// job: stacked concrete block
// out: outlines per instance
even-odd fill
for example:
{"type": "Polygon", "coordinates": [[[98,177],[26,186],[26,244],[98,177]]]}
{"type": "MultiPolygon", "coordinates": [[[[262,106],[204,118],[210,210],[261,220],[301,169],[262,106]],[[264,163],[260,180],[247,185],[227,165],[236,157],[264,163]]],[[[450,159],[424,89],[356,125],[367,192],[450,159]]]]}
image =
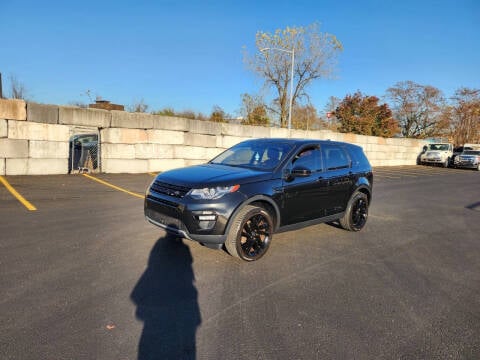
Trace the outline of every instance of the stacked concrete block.
{"type": "Polygon", "coordinates": [[[0,158],[28,158],[28,140],[22,140],[6,138],[2,138],[0,141],[0,158]]]}
{"type": "Polygon", "coordinates": [[[150,143],[148,144],[138,144],[134,145],[135,153],[135,159],[174,159],[174,151],[175,147],[172,145],[154,144],[150,143]]]}
{"type": "Polygon", "coordinates": [[[75,107],[70,107],[60,106],[59,109],[59,124],[82,126],[94,127],[99,128],[107,128],[111,126],[112,113],[110,111],[97,109],[87,109],[75,107]]]}
{"type": "Polygon", "coordinates": [[[101,129],[101,135],[102,143],[121,144],[127,144],[148,143],[148,134],[147,130],[140,129],[120,128],[109,128],[107,129],[101,129]]]}
{"type": "Polygon", "coordinates": [[[55,174],[62,174],[68,172],[69,143],[69,128],[68,126],[45,123],[18,121],[10,120],[8,123],[8,140],[10,143],[10,156],[6,156],[6,169],[5,171],[7,175],[32,175],[55,174]]]}
{"type": "Polygon", "coordinates": [[[156,129],[146,131],[147,135],[147,142],[157,144],[168,144],[173,145],[180,144],[184,144],[185,140],[185,132],[181,131],[166,130],[156,129]]]}
{"type": "Polygon", "coordinates": [[[190,126],[191,120],[177,117],[154,115],[154,123],[153,125],[154,129],[172,130],[177,131],[188,131],[190,126]]]}
{"type": "Polygon", "coordinates": [[[231,147],[243,141],[251,139],[252,138],[247,137],[229,136],[223,136],[217,138],[217,142],[216,147],[219,148],[226,149],[231,147]]]}
{"type": "Polygon", "coordinates": [[[196,134],[204,134],[217,136],[222,134],[223,130],[222,126],[225,124],[207,121],[189,120],[188,122],[186,131],[196,134]]]}
{"type": "Polygon", "coordinates": [[[8,138],[15,139],[36,140],[68,142],[70,134],[70,129],[68,126],[62,125],[47,124],[31,122],[15,121],[8,121],[8,138]]]}
{"type": "Polygon", "coordinates": [[[274,127],[270,128],[270,134],[272,138],[288,138],[289,136],[289,131],[288,129],[280,128],[272,128],[274,127]]]}
{"type": "Polygon", "coordinates": [[[59,107],[54,105],[41,104],[29,102],[27,105],[27,120],[31,122],[35,122],[53,124],[59,124],[59,107]]]}
{"type": "Polygon", "coordinates": [[[217,145],[217,140],[220,136],[189,133],[185,133],[184,138],[184,144],[187,145],[194,146],[198,146],[208,148],[215,148],[217,145]]]}
{"type": "Polygon", "coordinates": [[[158,172],[165,171],[186,166],[186,163],[184,159],[149,159],[148,162],[148,171],[151,172],[158,172]]]}
{"type": "Polygon", "coordinates": [[[135,146],[137,145],[132,144],[102,143],[101,147],[102,163],[103,165],[106,159],[135,159],[135,146]]]}
{"type": "Polygon", "coordinates": [[[174,152],[174,158],[176,158],[188,160],[200,160],[204,161],[207,159],[206,148],[202,147],[193,146],[175,145],[174,152]]]}
{"type": "Polygon", "coordinates": [[[64,159],[68,158],[69,154],[69,142],[40,141],[32,140],[29,143],[29,147],[28,158],[36,158],[43,159],[41,158],[54,159],[64,159]]]}
{"type": "Polygon", "coordinates": [[[48,159],[44,158],[40,159],[28,158],[6,159],[6,175],[38,175],[59,174],[63,174],[67,173],[68,165],[68,159],[48,159]]]}
{"type": "Polygon", "coordinates": [[[3,119],[0,119],[0,138],[6,138],[8,135],[8,125],[7,120],[3,119]]]}
{"type": "Polygon", "coordinates": [[[101,129],[101,157],[102,171],[109,173],[127,173],[148,172],[148,160],[137,160],[135,156],[135,148],[136,144],[146,144],[148,141],[147,131],[143,129],[116,128],[101,129]]]}
{"type": "Polygon", "coordinates": [[[185,166],[192,166],[204,164],[208,161],[202,160],[196,160],[190,159],[186,159],[185,162],[185,166]]]}
{"type": "Polygon", "coordinates": [[[144,173],[149,172],[149,165],[148,160],[130,159],[104,159],[102,163],[102,171],[106,173],[144,173]]]}
{"type": "Polygon", "coordinates": [[[111,128],[123,128],[146,129],[153,129],[155,116],[153,115],[142,113],[131,113],[123,111],[117,111],[113,110],[115,111],[111,111],[111,128]]]}
{"type": "Polygon", "coordinates": [[[234,124],[222,124],[222,135],[237,136],[247,138],[271,138],[271,128],[268,127],[258,126],[242,125],[234,124]]]}
{"type": "Polygon", "coordinates": [[[6,175],[5,171],[6,163],[6,159],[2,158],[0,158],[0,175],[6,175]]]}
{"type": "Polygon", "coordinates": [[[26,104],[24,100],[8,99],[0,99],[0,119],[14,120],[25,121],[27,117],[26,110],[26,104]]]}
{"type": "Polygon", "coordinates": [[[207,148],[206,151],[205,156],[206,154],[206,160],[208,160],[208,161],[214,158],[224,151],[226,150],[222,148],[207,148]]]}

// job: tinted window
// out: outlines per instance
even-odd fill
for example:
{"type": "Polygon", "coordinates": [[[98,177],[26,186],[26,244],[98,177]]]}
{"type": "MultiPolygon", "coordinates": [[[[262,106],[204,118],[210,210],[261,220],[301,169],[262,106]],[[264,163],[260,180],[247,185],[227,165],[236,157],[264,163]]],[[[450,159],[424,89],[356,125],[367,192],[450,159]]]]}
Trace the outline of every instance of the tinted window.
{"type": "Polygon", "coordinates": [[[360,147],[348,146],[347,148],[350,156],[352,160],[352,166],[356,166],[369,167],[370,165],[367,158],[364,153],[362,149],[360,147]]]}
{"type": "Polygon", "coordinates": [[[291,145],[279,142],[257,141],[248,141],[239,144],[227,150],[209,162],[211,163],[232,166],[247,167],[262,170],[271,170],[274,168],[284,159],[291,149],[291,145]]]}
{"type": "Polygon", "coordinates": [[[349,157],[343,148],[339,146],[331,145],[323,145],[322,148],[322,154],[324,161],[326,170],[332,170],[350,167],[351,162],[349,157]]]}
{"type": "Polygon", "coordinates": [[[310,147],[300,151],[295,157],[292,162],[294,167],[301,167],[306,168],[312,171],[317,171],[321,169],[320,152],[317,147],[310,147]]]}

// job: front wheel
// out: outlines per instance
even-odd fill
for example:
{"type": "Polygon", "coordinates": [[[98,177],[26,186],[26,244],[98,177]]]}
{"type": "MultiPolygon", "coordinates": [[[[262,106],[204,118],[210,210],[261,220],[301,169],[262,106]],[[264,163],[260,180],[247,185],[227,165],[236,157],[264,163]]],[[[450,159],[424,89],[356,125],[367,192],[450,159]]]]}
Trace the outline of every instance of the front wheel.
{"type": "Polygon", "coordinates": [[[368,199],[367,195],[361,192],[355,192],[350,199],[346,210],[344,216],[340,220],[340,224],[345,230],[354,231],[358,231],[362,229],[365,225],[367,221],[368,215],[368,199]]]}
{"type": "Polygon", "coordinates": [[[446,168],[448,168],[450,163],[450,158],[447,158],[445,162],[443,163],[443,167],[446,168]]]}
{"type": "Polygon", "coordinates": [[[269,213],[264,208],[248,205],[241,209],[235,217],[228,233],[225,245],[227,250],[232,256],[237,257],[245,261],[252,261],[260,259],[264,255],[268,249],[272,238],[273,228],[273,222],[269,213]]]}

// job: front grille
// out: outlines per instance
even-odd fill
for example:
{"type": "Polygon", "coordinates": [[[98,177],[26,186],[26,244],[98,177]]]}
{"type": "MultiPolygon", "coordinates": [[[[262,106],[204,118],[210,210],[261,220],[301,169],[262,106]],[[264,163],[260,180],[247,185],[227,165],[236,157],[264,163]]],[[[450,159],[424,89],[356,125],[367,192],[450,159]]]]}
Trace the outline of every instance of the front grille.
{"type": "Polygon", "coordinates": [[[174,208],[176,208],[180,205],[175,202],[169,201],[158,197],[151,194],[149,194],[148,196],[147,194],[147,199],[149,199],[161,204],[174,208]]]}
{"type": "Polygon", "coordinates": [[[150,188],[153,192],[179,198],[183,198],[190,190],[190,188],[182,186],[170,184],[158,181],[155,181],[150,188]]]}

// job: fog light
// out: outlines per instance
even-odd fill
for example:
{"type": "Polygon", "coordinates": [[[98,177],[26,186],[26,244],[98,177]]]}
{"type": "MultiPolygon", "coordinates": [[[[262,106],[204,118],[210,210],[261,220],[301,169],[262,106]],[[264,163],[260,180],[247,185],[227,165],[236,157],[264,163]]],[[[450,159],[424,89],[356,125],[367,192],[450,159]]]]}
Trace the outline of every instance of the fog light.
{"type": "Polygon", "coordinates": [[[199,215],[198,217],[199,221],[214,221],[216,220],[216,216],[214,215],[199,215]]]}
{"type": "Polygon", "coordinates": [[[210,230],[215,226],[216,222],[214,221],[199,221],[198,224],[199,228],[203,230],[210,230]]]}

